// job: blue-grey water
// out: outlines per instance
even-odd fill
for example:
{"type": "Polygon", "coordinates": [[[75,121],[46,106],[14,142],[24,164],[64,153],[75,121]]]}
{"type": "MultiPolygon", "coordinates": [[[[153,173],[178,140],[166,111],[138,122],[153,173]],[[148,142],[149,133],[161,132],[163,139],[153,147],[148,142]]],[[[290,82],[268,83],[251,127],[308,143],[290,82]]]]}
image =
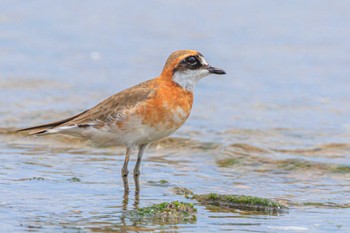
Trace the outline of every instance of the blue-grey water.
{"type": "MultiPolygon", "coordinates": [[[[218,232],[222,231],[245,232],[349,232],[350,200],[350,55],[350,3],[346,1],[150,1],[141,2],[123,1],[14,1],[0,1],[0,232],[218,232]],[[142,207],[165,201],[190,201],[173,193],[172,188],[176,186],[186,187],[197,193],[216,193],[253,195],[279,200],[289,206],[289,211],[278,215],[269,215],[237,210],[219,210],[194,203],[198,211],[197,220],[191,223],[165,224],[150,222],[136,222],[123,216],[123,187],[120,175],[124,148],[95,148],[78,139],[57,136],[29,137],[11,132],[16,129],[61,119],[86,109],[103,99],[123,89],[158,75],[168,55],[177,49],[195,49],[203,53],[209,63],[225,69],[227,76],[210,76],[200,81],[195,91],[195,102],[189,121],[171,139],[153,145],[147,152],[142,164],[141,179],[142,189],[138,206],[142,207]]],[[[127,210],[135,209],[134,198],[131,192],[127,210]]],[[[129,168],[134,165],[134,156],[129,168]]]]}

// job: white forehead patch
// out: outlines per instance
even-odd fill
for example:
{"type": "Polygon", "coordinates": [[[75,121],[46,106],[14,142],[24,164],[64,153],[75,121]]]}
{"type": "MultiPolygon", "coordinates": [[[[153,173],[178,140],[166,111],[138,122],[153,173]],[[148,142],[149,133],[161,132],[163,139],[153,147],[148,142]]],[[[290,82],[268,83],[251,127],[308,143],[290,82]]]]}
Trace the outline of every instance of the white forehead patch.
{"type": "Polygon", "coordinates": [[[200,56],[199,57],[201,64],[205,65],[209,65],[208,64],[204,58],[205,57],[200,56]]]}

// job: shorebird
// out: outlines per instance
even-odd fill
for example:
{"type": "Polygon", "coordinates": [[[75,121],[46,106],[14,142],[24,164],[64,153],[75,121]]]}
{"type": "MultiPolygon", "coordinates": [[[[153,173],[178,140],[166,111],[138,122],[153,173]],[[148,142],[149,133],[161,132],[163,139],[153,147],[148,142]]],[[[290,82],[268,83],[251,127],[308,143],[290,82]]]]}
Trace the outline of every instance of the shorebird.
{"type": "Polygon", "coordinates": [[[190,115],[193,101],[193,93],[196,83],[202,78],[211,74],[225,74],[224,70],[210,66],[206,61],[201,53],[194,50],[180,50],[172,53],[168,58],[160,75],[153,79],[146,81],[115,94],[104,100],[95,106],[87,110],[66,119],[47,124],[32,127],[19,130],[20,131],[30,131],[29,134],[34,135],[39,135],[54,134],[58,133],[81,137],[90,140],[98,146],[126,146],[126,153],[124,163],[121,171],[125,193],[129,193],[128,176],[128,164],[131,152],[134,147],[138,147],[138,154],[136,164],[133,171],[133,175],[135,182],[135,192],[139,193],[140,187],[139,180],[141,159],[147,146],[152,142],[169,136],[182,126],[190,115]]]}

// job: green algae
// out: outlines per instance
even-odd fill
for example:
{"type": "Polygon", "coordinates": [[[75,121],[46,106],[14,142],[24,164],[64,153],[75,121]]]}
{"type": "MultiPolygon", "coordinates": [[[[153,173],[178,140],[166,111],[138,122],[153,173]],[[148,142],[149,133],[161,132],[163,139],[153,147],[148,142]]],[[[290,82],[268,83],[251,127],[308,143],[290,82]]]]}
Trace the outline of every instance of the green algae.
{"type": "Polygon", "coordinates": [[[350,208],[350,204],[349,203],[347,204],[342,204],[331,202],[324,202],[326,203],[318,202],[306,202],[298,205],[301,206],[311,206],[317,208],[350,208]]]}
{"type": "Polygon", "coordinates": [[[205,205],[209,204],[226,208],[230,208],[246,210],[258,211],[267,212],[281,212],[287,209],[287,207],[277,202],[270,199],[253,196],[239,195],[226,195],[214,193],[207,194],[202,194],[198,195],[198,194],[193,195],[192,199],[196,200],[200,203],[205,205]]]}
{"type": "Polygon", "coordinates": [[[298,169],[307,170],[319,170],[331,172],[336,173],[350,173],[350,166],[344,165],[333,164],[319,163],[310,162],[305,160],[293,159],[289,159],[285,160],[282,160],[277,162],[277,167],[281,169],[288,170],[300,170],[298,169]]]}
{"type": "Polygon", "coordinates": [[[138,221],[149,221],[161,223],[181,223],[192,222],[196,221],[196,215],[197,211],[192,203],[181,202],[177,201],[171,202],[165,202],[158,204],[156,204],[149,206],[130,211],[127,212],[127,216],[132,219],[138,221]]]}
{"type": "Polygon", "coordinates": [[[241,160],[240,158],[225,158],[227,159],[218,160],[217,163],[220,167],[228,167],[240,164],[241,160]]]}
{"type": "Polygon", "coordinates": [[[320,164],[317,164],[303,160],[295,159],[288,159],[284,160],[278,161],[276,163],[278,168],[286,170],[290,170],[305,169],[311,169],[318,168],[318,165],[320,164]]]}
{"type": "Polygon", "coordinates": [[[38,181],[42,181],[46,179],[43,177],[33,177],[31,178],[23,178],[18,180],[21,181],[31,181],[35,180],[38,181]]]}
{"type": "Polygon", "coordinates": [[[146,182],[150,185],[155,186],[168,186],[170,185],[169,181],[165,180],[160,180],[158,181],[150,181],[146,182]]]}
{"type": "Polygon", "coordinates": [[[201,204],[207,206],[216,206],[224,209],[223,210],[231,209],[235,209],[252,211],[256,211],[264,213],[274,213],[285,212],[288,208],[284,205],[276,201],[270,199],[253,196],[239,195],[229,195],[213,193],[205,194],[195,194],[190,190],[186,188],[182,187],[174,187],[173,192],[177,195],[184,195],[186,198],[198,201],[201,204]]]}
{"type": "Polygon", "coordinates": [[[183,187],[175,187],[174,186],[173,191],[176,195],[184,195],[186,197],[195,195],[194,194],[190,189],[183,187]]]}
{"type": "Polygon", "coordinates": [[[293,159],[275,160],[258,156],[243,156],[239,155],[237,156],[224,158],[216,161],[217,165],[220,167],[228,167],[241,166],[248,167],[252,166],[260,168],[254,171],[266,171],[276,169],[276,168],[281,170],[288,171],[320,171],[324,173],[326,172],[333,173],[350,173],[350,165],[344,165],[324,163],[315,162],[309,161],[302,159],[293,159]],[[259,164],[259,166],[254,165],[255,164],[259,164]]]}
{"type": "Polygon", "coordinates": [[[45,180],[45,178],[41,177],[32,177],[34,178],[29,178],[29,180],[45,180]]]}
{"type": "Polygon", "coordinates": [[[340,165],[333,167],[332,170],[333,172],[338,173],[350,173],[350,166],[340,165]]]}
{"type": "Polygon", "coordinates": [[[76,177],[71,177],[73,178],[67,179],[67,181],[72,182],[80,182],[81,180],[80,179],[76,177]]]}

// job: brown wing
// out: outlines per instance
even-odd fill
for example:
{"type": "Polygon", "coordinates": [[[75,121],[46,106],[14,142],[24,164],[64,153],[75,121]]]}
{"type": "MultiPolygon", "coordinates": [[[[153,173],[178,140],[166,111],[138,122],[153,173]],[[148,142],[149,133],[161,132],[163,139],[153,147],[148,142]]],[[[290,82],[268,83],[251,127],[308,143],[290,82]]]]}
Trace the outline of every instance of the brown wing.
{"type": "Polygon", "coordinates": [[[154,93],[155,87],[153,80],[149,80],[120,92],[104,100],[95,106],[83,112],[63,120],[47,124],[32,127],[19,130],[19,131],[23,131],[34,130],[29,134],[40,134],[44,133],[49,129],[61,126],[68,126],[75,125],[83,127],[90,125],[97,122],[108,122],[112,118],[123,112],[124,110],[132,108],[139,103],[147,99],[154,93]]]}

